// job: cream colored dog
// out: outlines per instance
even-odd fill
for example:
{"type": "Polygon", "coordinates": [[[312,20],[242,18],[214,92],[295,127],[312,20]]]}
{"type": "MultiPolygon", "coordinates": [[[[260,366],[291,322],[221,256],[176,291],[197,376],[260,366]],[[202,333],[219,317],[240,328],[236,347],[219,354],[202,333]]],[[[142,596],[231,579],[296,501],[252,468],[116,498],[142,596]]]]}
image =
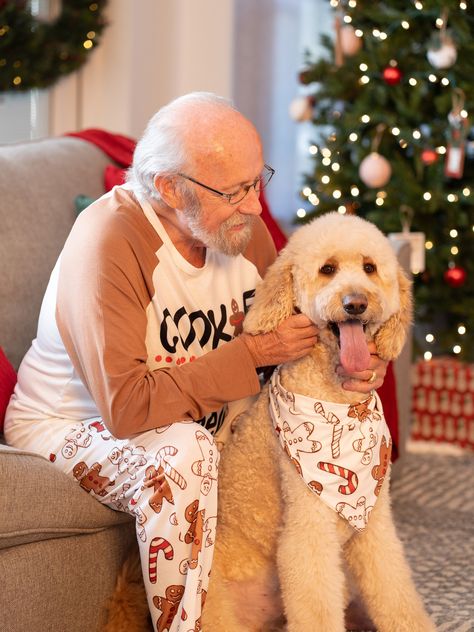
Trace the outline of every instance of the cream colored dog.
{"type": "Polygon", "coordinates": [[[306,314],[321,330],[318,342],[309,357],[281,366],[252,407],[237,422],[234,433],[224,449],[219,476],[219,516],[214,563],[202,623],[204,632],[242,632],[274,629],[285,622],[287,632],[343,632],[350,577],[356,584],[378,632],[428,632],[435,630],[417,594],[391,515],[388,478],[390,442],[377,398],[344,390],[335,368],[341,363],[349,372],[367,369],[369,358],[366,341],[375,340],[378,354],[387,361],[396,358],[402,349],[411,319],[411,285],[400,268],[388,240],[375,226],[358,217],[329,213],[296,231],[257,289],[255,300],[245,320],[245,330],[252,334],[271,331],[295,310],[306,314]],[[360,471],[347,466],[348,456],[359,463],[360,471]],[[349,411],[346,421],[339,415],[342,409],[349,411]],[[335,402],[336,414],[328,408],[335,402]],[[308,471],[306,483],[301,474],[308,471]]]}

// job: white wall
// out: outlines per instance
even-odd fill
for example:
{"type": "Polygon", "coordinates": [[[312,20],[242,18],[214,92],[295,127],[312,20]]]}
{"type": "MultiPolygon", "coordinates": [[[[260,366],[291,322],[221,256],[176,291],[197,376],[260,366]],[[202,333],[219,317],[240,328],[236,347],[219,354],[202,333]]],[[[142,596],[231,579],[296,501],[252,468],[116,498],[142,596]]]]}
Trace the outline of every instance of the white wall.
{"type": "Polygon", "coordinates": [[[298,90],[297,69],[301,66],[300,28],[301,0],[237,0],[236,4],[234,93],[236,106],[254,122],[262,138],[266,161],[277,171],[267,192],[267,198],[274,216],[279,219],[286,231],[292,230],[285,220],[289,217],[293,217],[297,207],[295,166],[297,149],[295,124],[289,119],[288,107],[298,90]]]}
{"type": "Polygon", "coordinates": [[[234,0],[110,0],[105,11],[109,23],[96,50],[80,72],[61,81],[52,91],[50,129],[53,135],[88,127],[97,127],[136,137],[141,134],[147,121],[158,108],[179,95],[194,90],[207,90],[232,98],[233,30],[234,0]]]}
{"type": "Polygon", "coordinates": [[[306,88],[299,84],[298,74],[304,65],[304,50],[318,55],[322,52],[319,43],[321,33],[332,29],[330,4],[325,0],[235,0],[235,47],[234,94],[236,105],[254,122],[262,137],[266,159],[277,171],[268,190],[267,197],[274,216],[279,220],[286,232],[291,232],[296,211],[302,202],[299,196],[303,172],[311,168],[312,162],[308,153],[308,148],[315,132],[312,123],[296,123],[290,119],[288,109],[291,102],[298,94],[307,92],[306,88]]]}
{"type": "MultiPolygon", "coordinates": [[[[325,0],[109,0],[105,12],[109,25],[104,31],[100,44],[80,71],[62,80],[49,91],[34,91],[34,95],[0,95],[0,143],[65,133],[91,127],[96,127],[138,138],[152,114],[171,99],[193,90],[207,90],[232,98],[241,111],[254,122],[262,137],[266,159],[278,171],[267,193],[273,214],[289,233],[294,227],[292,222],[300,202],[299,194],[302,172],[306,171],[308,140],[315,134],[311,123],[297,124],[288,117],[288,105],[302,89],[296,77],[303,63],[303,48],[315,51],[321,30],[328,29],[329,3],[325,0]],[[21,119],[21,125],[12,124],[12,118],[21,119]]],[[[58,0],[40,0],[53,9],[58,0]]]]}

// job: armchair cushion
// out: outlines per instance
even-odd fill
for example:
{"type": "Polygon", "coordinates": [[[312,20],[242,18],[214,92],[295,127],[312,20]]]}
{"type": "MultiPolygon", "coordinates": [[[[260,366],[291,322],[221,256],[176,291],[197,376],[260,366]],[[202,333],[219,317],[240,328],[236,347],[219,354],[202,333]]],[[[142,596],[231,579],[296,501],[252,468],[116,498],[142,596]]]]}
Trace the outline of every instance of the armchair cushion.
{"type": "Polygon", "coordinates": [[[14,510],[5,510],[0,513],[0,550],[19,545],[46,540],[94,533],[122,523],[133,522],[131,517],[124,513],[115,511],[97,502],[81,489],[78,484],[52,465],[48,460],[38,455],[2,445],[2,457],[0,461],[0,478],[3,488],[8,490],[8,497],[15,499],[14,510]]]}

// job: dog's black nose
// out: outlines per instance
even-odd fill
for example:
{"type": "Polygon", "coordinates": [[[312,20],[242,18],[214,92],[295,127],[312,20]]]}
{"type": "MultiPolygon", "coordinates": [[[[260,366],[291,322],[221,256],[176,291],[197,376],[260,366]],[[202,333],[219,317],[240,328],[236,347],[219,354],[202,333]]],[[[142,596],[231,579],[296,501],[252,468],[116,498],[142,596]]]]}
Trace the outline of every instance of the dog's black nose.
{"type": "Polygon", "coordinates": [[[342,301],[344,309],[348,314],[353,315],[358,315],[363,313],[367,308],[367,297],[362,294],[350,294],[343,297],[342,301]]]}

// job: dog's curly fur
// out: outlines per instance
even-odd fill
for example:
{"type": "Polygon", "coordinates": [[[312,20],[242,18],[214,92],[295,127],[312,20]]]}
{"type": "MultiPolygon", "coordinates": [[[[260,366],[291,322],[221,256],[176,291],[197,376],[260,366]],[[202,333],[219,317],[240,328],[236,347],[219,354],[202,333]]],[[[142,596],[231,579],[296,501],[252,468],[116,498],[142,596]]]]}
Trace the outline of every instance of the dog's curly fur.
{"type": "MultiPolygon", "coordinates": [[[[355,582],[378,632],[431,632],[435,630],[416,592],[391,515],[387,477],[366,529],[359,534],[307,488],[278,442],[268,411],[268,389],[264,388],[254,405],[240,417],[224,450],[219,473],[219,515],[214,562],[202,623],[204,632],[259,632],[284,629],[290,632],[345,632],[344,612],[350,597],[350,578],[355,582]]],[[[395,359],[402,349],[411,320],[412,304],[410,283],[399,266],[389,242],[375,226],[360,218],[330,213],[302,227],[295,232],[257,289],[254,303],[245,320],[244,330],[253,334],[270,332],[295,311],[305,313],[320,329],[319,341],[309,357],[281,366],[280,378],[284,388],[301,394],[341,403],[355,403],[365,396],[344,390],[335,370],[340,360],[338,340],[330,324],[351,318],[343,308],[343,297],[355,294],[367,298],[367,308],[357,317],[364,320],[367,340],[375,340],[379,356],[387,360],[395,359]]]]}
{"type": "MultiPolygon", "coordinates": [[[[255,405],[239,419],[233,435],[224,449],[220,472],[219,517],[212,577],[203,616],[203,629],[207,632],[254,632],[270,629],[284,613],[287,632],[344,632],[344,609],[349,599],[348,573],[355,580],[370,616],[379,632],[430,632],[435,629],[417,595],[391,515],[388,480],[384,484],[365,531],[358,533],[308,489],[278,442],[268,412],[268,389],[264,388],[255,405]]],[[[379,355],[388,361],[396,358],[402,349],[411,320],[411,288],[386,237],[372,224],[358,217],[330,213],[297,230],[257,290],[255,300],[245,322],[245,331],[255,334],[270,331],[296,310],[304,313],[321,328],[319,340],[310,356],[281,366],[280,379],[286,389],[300,394],[341,403],[355,404],[365,396],[344,390],[335,370],[340,360],[338,340],[329,324],[355,318],[344,310],[344,298],[353,295],[366,297],[367,307],[357,318],[363,319],[367,340],[374,340],[379,355]]]]}
{"type": "Polygon", "coordinates": [[[116,583],[114,592],[106,607],[107,621],[101,632],[153,632],[153,626],[151,620],[144,586],[138,549],[135,549],[123,564],[116,583]]]}

